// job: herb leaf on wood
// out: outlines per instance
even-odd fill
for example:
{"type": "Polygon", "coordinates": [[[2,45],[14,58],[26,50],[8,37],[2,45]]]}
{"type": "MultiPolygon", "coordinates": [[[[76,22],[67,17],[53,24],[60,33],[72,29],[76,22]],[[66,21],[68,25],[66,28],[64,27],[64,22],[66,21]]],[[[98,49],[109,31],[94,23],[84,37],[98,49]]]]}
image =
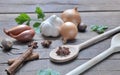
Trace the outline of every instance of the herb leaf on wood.
{"type": "Polygon", "coordinates": [[[97,32],[99,34],[106,32],[105,31],[108,27],[109,26],[101,25],[93,25],[92,27],[91,25],[91,30],[97,32]]]}
{"type": "Polygon", "coordinates": [[[30,26],[32,20],[33,22],[34,20],[33,27],[37,33],[40,32],[40,28],[39,27],[42,21],[44,21],[45,14],[44,13],[40,7],[36,7],[35,12],[37,14],[37,18],[33,20],[27,13],[22,13],[18,16],[15,18],[15,22],[16,21],[18,25],[25,24],[29,26],[30,26]],[[38,30],[39,30],[39,31],[38,32],[38,30]]]}
{"type": "Polygon", "coordinates": [[[39,75],[60,75],[60,73],[54,70],[50,69],[43,69],[45,70],[41,70],[36,74],[39,75]]]}
{"type": "Polygon", "coordinates": [[[30,16],[25,13],[21,13],[18,17],[15,18],[15,20],[18,24],[22,24],[26,22],[27,25],[31,24],[30,23],[31,18],[29,17],[30,16]]]}
{"type": "Polygon", "coordinates": [[[36,10],[35,11],[37,14],[38,19],[42,18],[43,21],[45,16],[45,15],[41,9],[42,8],[36,7],[36,10]]]}

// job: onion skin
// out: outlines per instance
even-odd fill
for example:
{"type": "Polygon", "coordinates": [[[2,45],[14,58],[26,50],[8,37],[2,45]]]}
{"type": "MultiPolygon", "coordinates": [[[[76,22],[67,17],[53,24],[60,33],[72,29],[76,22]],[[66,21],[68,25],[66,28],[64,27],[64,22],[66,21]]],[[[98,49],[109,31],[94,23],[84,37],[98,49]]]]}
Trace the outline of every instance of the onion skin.
{"type": "Polygon", "coordinates": [[[64,11],[61,15],[61,19],[62,18],[64,22],[72,22],[76,25],[79,26],[77,25],[81,23],[81,18],[79,12],[78,13],[77,8],[73,8],[75,9],[68,9],[64,11]]]}
{"type": "Polygon", "coordinates": [[[66,43],[68,41],[66,40],[71,40],[75,39],[76,36],[78,32],[77,26],[73,23],[71,22],[65,22],[62,26],[61,24],[60,33],[61,34],[63,39],[63,43],[66,43]]]}
{"type": "Polygon", "coordinates": [[[14,27],[9,30],[8,31],[4,29],[3,31],[7,34],[5,35],[7,35],[19,41],[24,42],[31,41],[35,34],[34,28],[33,30],[31,27],[30,27],[26,25],[27,26],[23,25],[24,26],[21,25],[19,26],[14,27]],[[15,31],[16,31],[16,32],[15,33],[15,31]]]}

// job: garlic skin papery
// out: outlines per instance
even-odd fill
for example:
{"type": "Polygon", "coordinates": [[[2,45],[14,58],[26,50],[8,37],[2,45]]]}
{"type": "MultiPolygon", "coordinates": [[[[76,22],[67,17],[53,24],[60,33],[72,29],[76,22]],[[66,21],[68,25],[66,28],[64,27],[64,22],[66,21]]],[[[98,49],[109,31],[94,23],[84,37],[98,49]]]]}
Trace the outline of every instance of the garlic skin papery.
{"type": "Polygon", "coordinates": [[[48,19],[47,19],[41,23],[40,27],[42,35],[49,37],[49,36],[54,37],[55,37],[59,36],[60,32],[59,31],[60,26],[64,23],[62,19],[55,15],[50,16],[48,19]]]}

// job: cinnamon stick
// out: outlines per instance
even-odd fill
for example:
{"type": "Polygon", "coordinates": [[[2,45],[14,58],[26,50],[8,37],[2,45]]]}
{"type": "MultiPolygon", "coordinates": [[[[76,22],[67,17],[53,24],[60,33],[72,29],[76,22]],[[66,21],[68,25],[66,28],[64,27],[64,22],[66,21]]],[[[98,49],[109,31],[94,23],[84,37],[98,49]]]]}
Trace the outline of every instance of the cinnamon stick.
{"type": "MultiPolygon", "coordinates": [[[[39,54],[37,53],[32,53],[25,61],[24,59],[25,63],[27,61],[36,60],[34,59],[39,59],[39,54]]],[[[14,59],[9,59],[8,62],[9,65],[13,64],[18,58],[12,58],[14,59]]]]}
{"type": "Polygon", "coordinates": [[[13,61],[15,62],[4,71],[6,71],[8,75],[13,75],[18,67],[25,61],[23,60],[26,60],[28,56],[29,58],[29,55],[31,55],[33,51],[34,45],[35,47],[36,42],[33,42],[31,47],[29,47],[27,51],[25,51],[21,56],[20,55],[16,61],[13,61]]]}

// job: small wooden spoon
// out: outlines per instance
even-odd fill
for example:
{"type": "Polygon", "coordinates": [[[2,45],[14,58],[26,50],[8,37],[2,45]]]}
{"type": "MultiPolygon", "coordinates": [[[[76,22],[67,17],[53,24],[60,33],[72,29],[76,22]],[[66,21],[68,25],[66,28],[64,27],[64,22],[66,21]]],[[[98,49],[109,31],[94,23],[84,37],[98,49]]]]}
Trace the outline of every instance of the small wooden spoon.
{"type": "Polygon", "coordinates": [[[120,33],[119,33],[113,37],[111,43],[111,47],[105,51],[93,58],[87,62],[78,67],[65,75],[78,75],[85,71],[96,64],[104,59],[113,53],[120,51],[120,33]]]}
{"type": "Polygon", "coordinates": [[[70,52],[70,54],[65,56],[60,56],[56,54],[56,51],[58,50],[58,46],[57,48],[52,50],[49,55],[51,60],[51,61],[56,62],[65,62],[73,59],[78,55],[79,51],[85,48],[98,42],[109,37],[114,34],[118,32],[120,32],[120,26],[118,27],[117,27],[111,30],[97,36],[85,42],[78,45],[62,45],[69,48],[70,52]]]}

